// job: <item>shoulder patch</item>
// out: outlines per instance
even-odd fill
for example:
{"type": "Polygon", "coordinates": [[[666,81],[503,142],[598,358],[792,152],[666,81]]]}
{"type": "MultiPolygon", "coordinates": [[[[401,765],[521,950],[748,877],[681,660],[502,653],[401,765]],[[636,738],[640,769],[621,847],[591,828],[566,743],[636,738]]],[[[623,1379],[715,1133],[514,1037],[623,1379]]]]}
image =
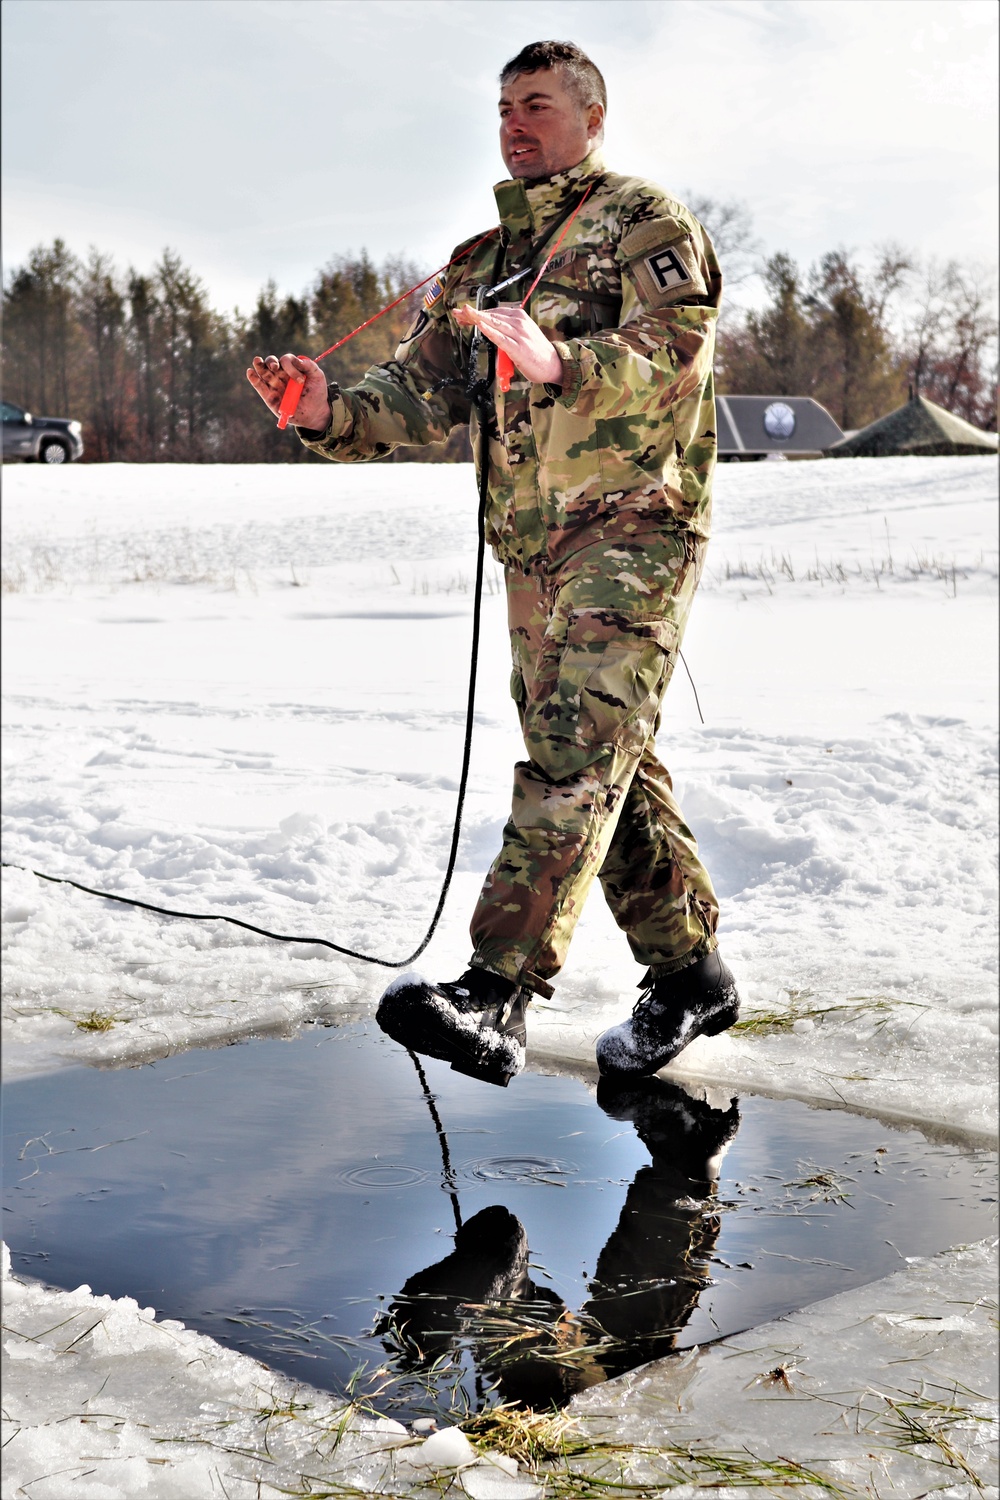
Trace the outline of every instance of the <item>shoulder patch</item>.
{"type": "Polygon", "coordinates": [[[423,308],[429,310],[439,301],[443,294],[444,288],[442,278],[438,275],[429,285],[424,295],[423,302],[423,308]]]}
{"type": "Polygon", "coordinates": [[[621,239],[618,254],[637,285],[646,306],[656,307],[682,300],[685,296],[698,297],[706,294],[707,287],[693,244],[691,227],[680,218],[664,217],[640,223],[621,239]]]}

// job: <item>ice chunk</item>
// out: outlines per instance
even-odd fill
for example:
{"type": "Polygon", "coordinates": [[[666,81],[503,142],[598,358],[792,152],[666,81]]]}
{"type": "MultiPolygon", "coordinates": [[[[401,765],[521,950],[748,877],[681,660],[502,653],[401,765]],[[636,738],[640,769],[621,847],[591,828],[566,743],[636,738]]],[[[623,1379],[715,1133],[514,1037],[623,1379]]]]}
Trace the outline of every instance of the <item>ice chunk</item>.
{"type": "Polygon", "coordinates": [[[477,1456],[466,1435],[456,1428],[445,1428],[432,1434],[415,1451],[407,1452],[406,1457],[411,1464],[422,1467],[435,1468],[450,1468],[472,1463],[477,1456]]]}
{"type": "Polygon", "coordinates": [[[508,1455],[504,1455],[490,1450],[479,1459],[481,1464],[491,1464],[501,1469],[509,1475],[517,1475],[519,1471],[519,1466],[516,1459],[508,1455]]]}
{"type": "Polygon", "coordinates": [[[543,1493],[542,1487],[529,1479],[512,1475],[493,1463],[481,1462],[463,1470],[460,1479],[466,1494],[473,1500],[539,1500],[543,1493]]]}
{"type": "Polygon", "coordinates": [[[279,822],[280,831],[286,835],[289,840],[313,840],[320,839],[326,834],[326,825],[320,815],[297,811],[279,822]]]}

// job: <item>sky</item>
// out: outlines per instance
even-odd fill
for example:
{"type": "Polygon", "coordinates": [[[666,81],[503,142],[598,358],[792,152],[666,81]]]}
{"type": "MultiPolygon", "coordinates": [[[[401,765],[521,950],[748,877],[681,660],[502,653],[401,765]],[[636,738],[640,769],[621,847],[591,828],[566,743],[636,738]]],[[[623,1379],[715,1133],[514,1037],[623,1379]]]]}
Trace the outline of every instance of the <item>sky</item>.
{"type": "Polygon", "coordinates": [[[374,257],[401,253],[430,269],[443,262],[456,242],[496,221],[491,185],[505,175],[496,140],[496,77],[503,63],[528,41],[551,37],[575,39],[595,60],[609,83],[606,157],[614,170],[648,176],[675,194],[745,200],[766,251],[784,250],[806,265],[840,245],[864,253],[890,240],[939,259],[996,260],[998,7],[990,0],[3,0],[3,257],[8,276],[34,246],[60,236],[80,255],[92,245],[146,271],[169,245],[202,277],[217,308],[249,310],[267,279],[299,295],[333,254],[366,248],[374,257]]]}

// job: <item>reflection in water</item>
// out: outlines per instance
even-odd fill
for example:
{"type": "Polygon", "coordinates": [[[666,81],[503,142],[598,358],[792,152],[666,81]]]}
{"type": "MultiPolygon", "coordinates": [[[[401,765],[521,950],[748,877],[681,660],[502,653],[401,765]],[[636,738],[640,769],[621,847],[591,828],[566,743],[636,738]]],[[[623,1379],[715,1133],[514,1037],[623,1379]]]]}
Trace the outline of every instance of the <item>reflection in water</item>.
{"type": "Polygon", "coordinates": [[[573,1393],[668,1353],[692,1313],[705,1286],[721,1220],[713,1207],[721,1159],[739,1127],[739,1111],[735,1099],[722,1111],[658,1076],[624,1083],[600,1082],[596,1101],[614,1121],[630,1122],[653,1159],[636,1173],[616,1226],[602,1250],[582,1308],[574,1313],[555,1292],[531,1280],[526,1232],[517,1217],[500,1204],[483,1209],[456,1231],[454,1250],[442,1260],[409,1278],[376,1329],[399,1370],[434,1381],[446,1367],[459,1379],[462,1353],[473,1363],[478,1397],[494,1386],[502,1399],[542,1407],[567,1400],[573,1393]]]}

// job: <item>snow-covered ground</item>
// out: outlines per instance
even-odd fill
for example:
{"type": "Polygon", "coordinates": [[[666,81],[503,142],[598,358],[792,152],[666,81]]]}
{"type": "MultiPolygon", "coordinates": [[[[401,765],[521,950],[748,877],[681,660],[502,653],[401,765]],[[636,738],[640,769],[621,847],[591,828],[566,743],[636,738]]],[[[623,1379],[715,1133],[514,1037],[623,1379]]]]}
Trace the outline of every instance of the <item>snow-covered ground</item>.
{"type": "MultiPolygon", "coordinates": [[[[182,909],[226,912],[254,923],[401,958],[415,947],[433,907],[450,828],[459,761],[469,629],[474,487],[468,467],[98,467],[7,471],[5,860],[182,909]]],[[[996,464],[988,458],[724,465],[718,473],[717,534],[684,649],[707,723],[682,673],[673,681],[660,743],[723,900],[722,942],[751,1006],[798,1025],[699,1044],[686,1065],[728,1080],[852,1102],[986,1132],[996,1128],[995,1093],[987,1060],[995,1048],[996,464]]],[[[165,921],[6,871],[4,916],[10,1074],[62,1060],[135,1057],[373,1000],[387,974],[313,946],[277,946],[228,926],[165,921]],[[108,1031],[79,1029],[90,1015],[108,1031]]],[[[506,816],[511,764],[518,753],[499,578],[491,567],[471,791],[457,879],[442,926],[422,964],[447,978],[468,959],[467,917],[506,816]]],[[[592,1036],[631,1002],[638,971],[597,894],[586,912],[553,1005],[536,1008],[535,1047],[590,1056],[592,1036]]]]}
{"type": "MultiPolygon", "coordinates": [[[[470,618],[475,489],[467,466],[315,467],[105,466],[5,472],[5,860],[180,909],[226,912],[252,922],[402,959],[418,943],[437,896],[458,775],[470,618]]],[[[706,723],[682,672],[670,692],[659,745],[723,899],[722,948],[741,981],[750,1026],[690,1048],[677,1069],[693,1077],[851,1105],[988,1139],[995,1136],[997,496],[995,460],[935,458],[728,465],[718,471],[715,540],[684,648],[706,723]]],[[[310,944],[276,945],[224,924],[168,921],[4,871],[5,1066],[10,1077],[75,1061],[127,1060],[372,1006],[388,974],[310,944]]],[[[451,978],[468,960],[467,917],[506,816],[511,762],[519,755],[499,573],[489,566],[476,741],[459,869],[443,922],[420,966],[451,978]]],[[[593,1036],[631,1005],[638,969],[595,893],[552,1002],[532,1009],[535,1065],[591,1062],[593,1036]]],[[[184,1493],[107,1482],[93,1496],[184,1493]]],[[[985,1274],[975,1256],[966,1266],[969,1287],[985,1274]]]]}

